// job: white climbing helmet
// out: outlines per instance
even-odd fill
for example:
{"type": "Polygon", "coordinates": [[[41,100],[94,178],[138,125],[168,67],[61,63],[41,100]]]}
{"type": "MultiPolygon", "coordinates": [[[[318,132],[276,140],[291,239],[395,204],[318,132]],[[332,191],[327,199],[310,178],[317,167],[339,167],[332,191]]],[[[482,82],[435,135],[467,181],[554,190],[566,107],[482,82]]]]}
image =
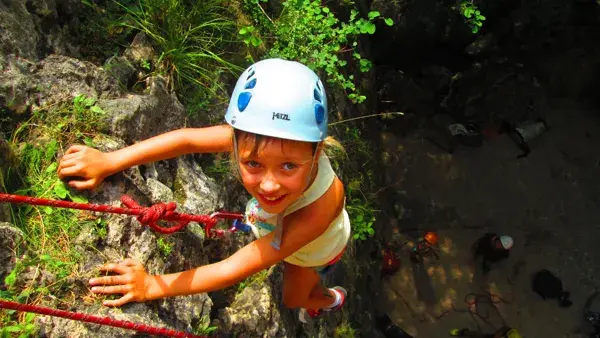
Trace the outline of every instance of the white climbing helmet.
{"type": "Polygon", "coordinates": [[[316,74],[306,66],[297,62],[280,59],[266,59],[252,65],[242,73],[237,82],[231,97],[225,117],[226,122],[234,128],[248,132],[268,136],[286,139],[310,142],[320,142],[326,138],[328,120],[326,94],[322,83],[316,74]]]}
{"type": "Polygon", "coordinates": [[[513,243],[513,238],[510,236],[504,235],[499,237],[502,245],[504,249],[509,250],[512,248],[514,241],[513,243]]]}

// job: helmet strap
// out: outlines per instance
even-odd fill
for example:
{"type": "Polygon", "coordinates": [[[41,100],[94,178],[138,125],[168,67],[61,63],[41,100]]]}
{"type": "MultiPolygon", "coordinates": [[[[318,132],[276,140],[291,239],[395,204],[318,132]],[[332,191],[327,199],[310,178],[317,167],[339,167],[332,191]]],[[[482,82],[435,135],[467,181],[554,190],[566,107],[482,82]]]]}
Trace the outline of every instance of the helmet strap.
{"type": "Polygon", "coordinates": [[[243,183],[241,180],[241,171],[239,165],[239,159],[238,148],[237,139],[235,131],[236,130],[232,128],[233,134],[233,149],[235,165],[236,173],[237,173],[236,177],[243,183]]]}

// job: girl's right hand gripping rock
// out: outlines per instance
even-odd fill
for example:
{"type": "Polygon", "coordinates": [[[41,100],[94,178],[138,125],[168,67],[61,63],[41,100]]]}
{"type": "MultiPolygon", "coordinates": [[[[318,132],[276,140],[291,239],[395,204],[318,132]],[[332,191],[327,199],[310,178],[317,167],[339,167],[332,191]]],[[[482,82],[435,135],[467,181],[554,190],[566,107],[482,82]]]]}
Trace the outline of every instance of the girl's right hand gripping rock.
{"type": "Polygon", "coordinates": [[[100,270],[109,273],[114,273],[114,275],[92,278],[89,282],[92,287],[91,292],[98,294],[122,294],[122,297],[112,300],[105,300],[102,305],[109,306],[121,306],[129,302],[142,302],[147,300],[146,292],[152,281],[152,277],[146,271],[144,267],[139,261],[128,258],[121,262],[106,264],[100,267],[100,270]]]}
{"type": "Polygon", "coordinates": [[[102,182],[104,178],[112,174],[113,170],[111,168],[112,162],[108,154],[86,146],[79,145],[75,145],[70,147],[60,161],[57,171],[60,179],[64,179],[68,177],[75,177],[75,179],[69,180],[68,186],[78,189],[91,189],[96,187],[102,182]]]}

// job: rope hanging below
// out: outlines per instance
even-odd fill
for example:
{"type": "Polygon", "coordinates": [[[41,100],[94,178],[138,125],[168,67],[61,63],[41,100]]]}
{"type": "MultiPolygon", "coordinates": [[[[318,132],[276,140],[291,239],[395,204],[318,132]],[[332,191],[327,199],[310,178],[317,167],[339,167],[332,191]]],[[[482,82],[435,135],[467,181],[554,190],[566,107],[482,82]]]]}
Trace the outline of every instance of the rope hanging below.
{"type": "Polygon", "coordinates": [[[43,315],[47,315],[85,322],[109,326],[137,331],[141,333],[171,337],[192,338],[208,338],[205,336],[201,336],[186,332],[169,329],[165,328],[153,327],[145,324],[141,324],[128,321],[114,319],[109,317],[104,317],[82,313],[73,312],[40,306],[24,304],[8,301],[0,300],[0,308],[15,310],[20,311],[37,313],[43,315]]]}
{"type": "MultiPolygon", "coordinates": [[[[122,196],[121,201],[127,208],[109,206],[39,198],[19,195],[0,193],[0,202],[35,205],[84,210],[108,213],[121,214],[137,216],[139,222],[149,226],[155,231],[166,234],[171,234],[184,228],[192,221],[204,224],[206,236],[211,238],[213,233],[217,236],[223,235],[225,231],[218,229],[212,229],[217,223],[219,219],[228,219],[234,221],[233,227],[229,228],[229,232],[240,230],[250,232],[249,226],[242,223],[243,215],[229,212],[217,212],[210,215],[194,215],[175,212],[176,206],[175,202],[154,204],[150,207],[143,207],[138,204],[130,197],[126,195],[122,196]],[[173,227],[163,227],[157,224],[159,220],[178,222],[173,227]]],[[[29,312],[65,318],[80,321],[134,330],[139,332],[170,337],[207,338],[190,333],[163,328],[157,328],[146,325],[104,317],[55,309],[39,306],[13,302],[0,299],[0,308],[29,312]]]]}

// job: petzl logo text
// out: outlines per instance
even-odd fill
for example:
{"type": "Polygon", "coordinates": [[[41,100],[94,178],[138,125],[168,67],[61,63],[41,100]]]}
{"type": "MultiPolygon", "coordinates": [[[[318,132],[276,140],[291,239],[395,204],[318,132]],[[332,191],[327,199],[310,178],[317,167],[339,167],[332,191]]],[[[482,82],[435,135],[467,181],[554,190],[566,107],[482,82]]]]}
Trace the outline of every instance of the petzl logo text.
{"type": "Polygon", "coordinates": [[[273,112],[272,119],[273,120],[277,119],[280,120],[290,121],[288,114],[278,113],[273,112]]]}

